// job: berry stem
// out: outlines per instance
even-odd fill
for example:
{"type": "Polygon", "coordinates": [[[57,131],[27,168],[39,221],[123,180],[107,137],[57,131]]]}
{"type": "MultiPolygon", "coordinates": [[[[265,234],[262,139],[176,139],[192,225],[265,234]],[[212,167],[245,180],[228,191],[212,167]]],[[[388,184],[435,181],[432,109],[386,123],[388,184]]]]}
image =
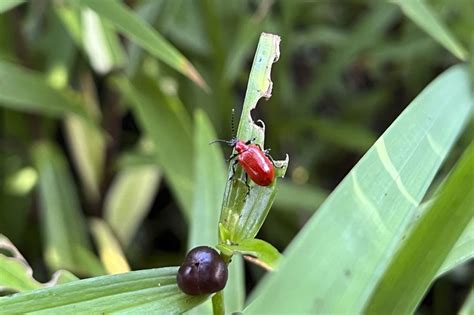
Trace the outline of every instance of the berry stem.
{"type": "Polygon", "coordinates": [[[223,290],[221,290],[213,295],[212,299],[213,315],[225,315],[225,308],[224,301],[223,290]]]}

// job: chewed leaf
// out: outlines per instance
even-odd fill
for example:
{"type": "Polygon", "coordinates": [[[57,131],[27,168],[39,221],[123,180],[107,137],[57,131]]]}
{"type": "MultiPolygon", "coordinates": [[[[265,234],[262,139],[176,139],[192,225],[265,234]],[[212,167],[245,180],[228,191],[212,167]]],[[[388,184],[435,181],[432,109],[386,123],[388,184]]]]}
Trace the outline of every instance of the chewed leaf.
{"type": "Polygon", "coordinates": [[[43,287],[49,287],[61,283],[72,281],[78,278],[73,275],[73,274],[67,271],[63,270],[58,271],[53,274],[52,278],[49,282],[42,284],[33,278],[33,270],[15,246],[8,238],[1,234],[0,235],[0,291],[15,291],[19,292],[37,289],[43,287]]]}
{"type": "MultiPolygon", "coordinates": [[[[250,189],[246,184],[246,178],[241,166],[236,166],[235,175],[231,165],[228,172],[228,178],[232,178],[226,185],[220,219],[220,227],[225,229],[226,233],[220,232],[220,242],[225,244],[228,240],[232,243],[238,243],[245,239],[254,238],[260,229],[275,199],[277,178],[268,186],[258,186],[249,180],[250,189]],[[224,235],[227,239],[221,239],[224,235]]],[[[238,130],[237,138],[245,141],[250,140],[263,148],[265,125],[260,119],[256,125],[251,116],[251,112],[261,98],[270,99],[273,85],[270,76],[272,65],[279,59],[279,49],[280,37],[272,34],[262,33],[260,39],[254,59],[250,75],[238,130]]],[[[276,177],[283,177],[286,171],[289,159],[287,154],[284,161],[274,161],[276,177]]]]}
{"type": "Polygon", "coordinates": [[[15,246],[11,243],[9,239],[0,234],[0,248],[1,252],[6,252],[12,257],[0,254],[0,291],[6,290],[23,291],[35,289],[41,287],[41,284],[35,280],[32,276],[33,273],[31,268],[24,258],[15,246]]]}
{"type": "Polygon", "coordinates": [[[242,254],[244,258],[268,270],[273,270],[277,268],[278,262],[282,256],[275,247],[265,241],[258,239],[246,239],[237,244],[228,245],[226,244],[221,244],[217,245],[217,248],[229,256],[233,254],[238,253],[242,254]]]}

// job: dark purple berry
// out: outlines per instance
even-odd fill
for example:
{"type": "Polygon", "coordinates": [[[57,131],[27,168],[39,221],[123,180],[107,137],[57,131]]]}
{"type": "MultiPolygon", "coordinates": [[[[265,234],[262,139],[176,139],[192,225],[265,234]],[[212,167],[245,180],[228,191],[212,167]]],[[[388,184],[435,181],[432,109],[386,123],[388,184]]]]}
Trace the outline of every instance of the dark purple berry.
{"type": "Polygon", "coordinates": [[[218,253],[213,248],[205,246],[200,246],[189,251],[178,271],[177,278],[177,283],[180,289],[185,293],[189,295],[194,295],[209,294],[220,291],[224,288],[227,281],[228,275],[227,265],[218,253]]]}

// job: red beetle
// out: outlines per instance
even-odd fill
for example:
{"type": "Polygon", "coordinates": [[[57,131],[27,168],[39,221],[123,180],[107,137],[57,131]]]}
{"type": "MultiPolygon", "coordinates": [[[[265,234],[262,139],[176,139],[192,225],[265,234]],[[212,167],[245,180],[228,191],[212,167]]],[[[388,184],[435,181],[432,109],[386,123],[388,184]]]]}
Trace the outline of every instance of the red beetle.
{"type": "Polygon", "coordinates": [[[268,150],[263,151],[258,144],[251,144],[251,141],[244,142],[235,138],[229,141],[221,140],[217,140],[213,142],[223,142],[236,149],[236,153],[229,158],[231,161],[237,157],[233,165],[233,170],[235,173],[235,167],[236,163],[240,163],[246,174],[259,186],[268,186],[273,182],[275,175],[273,160],[268,153],[268,150]]]}

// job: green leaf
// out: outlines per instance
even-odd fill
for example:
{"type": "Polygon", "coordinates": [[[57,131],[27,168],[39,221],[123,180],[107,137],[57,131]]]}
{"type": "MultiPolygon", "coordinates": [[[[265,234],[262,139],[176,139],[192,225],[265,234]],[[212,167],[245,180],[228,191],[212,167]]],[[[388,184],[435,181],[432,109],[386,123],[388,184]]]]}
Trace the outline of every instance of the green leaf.
{"type": "Polygon", "coordinates": [[[0,105],[16,110],[38,112],[49,115],[58,116],[68,113],[72,113],[77,114],[87,119],[88,116],[77,100],[59,90],[53,88],[46,83],[46,79],[42,75],[17,65],[0,61],[0,105]]]}
{"type": "Polygon", "coordinates": [[[458,58],[464,61],[467,60],[467,51],[450,32],[431,8],[422,0],[399,0],[395,1],[409,18],[438,42],[458,58]]]}
{"type": "Polygon", "coordinates": [[[474,258],[474,219],[471,219],[471,222],[468,224],[463,233],[459,238],[447,257],[439,269],[436,276],[437,278],[441,276],[445,273],[450,271],[454,269],[460,265],[474,258]]]}
{"type": "Polygon", "coordinates": [[[150,209],[155,196],[159,187],[161,177],[161,173],[157,166],[150,164],[145,165],[130,165],[122,168],[115,177],[107,194],[104,203],[104,214],[105,218],[124,247],[129,246],[142,221],[150,209]]]}
{"type": "Polygon", "coordinates": [[[188,77],[205,90],[209,90],[207,84],[193,66],[183,55],[155,30],[124,5],[117,1],[87,0],[80,0],[81,5],[88,7],[93,10],[101,17],[107,20],[134,42],[138,44],[151,54],[188,77]]]}
{"type": "Polygon", "coordinates": [[[467,298],[466,299],[461,309],[458,314],[461,315],[470,315],[474,313],[474,287],[472,287],[467,298]]]}
{"type": "Polygon", "coordinates": [[[0,292],[5,290],[24,291],[40,288],[41,284],[32,277],[33,271],[24,258],[14,245],[4,235],[0,234],[0,250],[11,253],[12,257],[7,256],[0,253],[0,292]]]}
{"type": "Polygon", "coordinates": [[[434,279],[440,267],[474,215],[474,163],[474,144],[471,144],[464,154],[431,206],[425,212],[397,251],[384,275],[380,280],[371,298],[368,302],[365,310],[366,314],[379,314],[383,312],[394,314],[408,314],[413,312],[434,279]]]}
{"type": "Polygon", "coordinates": [[[118,36],[115,32],[114,28],[107,22],[102,20],[95,12],[87,8],[82,10],[82,30],[84,51],[86,51],[92,66],[94,70],[101,74],[105,74],[115,69],[123,67],[126,61],[124,52],[121,46],[118,36]]]}
{"type": "Polygon", "coordinates": [[[190,235],[188,245],[189,249],[202,245],[216,244],[218,240],[219,207],[222,201],[222,197],[226,181],[226,177],[223,153],[218,146],[209,144],[212,140],[217,139],[216,134],[205,112],[201,110],[196,110],[195,115],[194,148],[193,160],[194,162],[194,168],[195,188],[193,200],[193,209],[190,224],[190,235]]]}
{"type": "Polygon", "coordinates": [[[0,14],[5,12],[15,7],[16,6],[25,2],[25,0],[2,0],[0,3],[0,14]]]}
{"type": "Polygon", "coordinates": [[[42,225],[45,244],[45,259],[50,268],[54,270],[64,268],[82,274],[95,275],[104,273],[102,267],[90,249],[90,244],[87,237],[87,232],[78,199],[78,195],[65,160],[60,151],[50,143],[40,142],[34,146],[32,153],[39,176],[39,192],[42,211],[42,225]]]}
{"type": "MultiPolygon", "coordinates": [[[[227,235],[230,239],[221,239],[219,243],[238,243],[244,239],[255,237],[262,225],[268,213],[275,198],[277,183],[276,178],[271,185],[265,186],[252,185],[250,191],[245,184],[245,178],[241,166],[236,167],[235,175],[230,164],[228,173],[229,178],[233,175],[233,180],[227,181],[220,218],[220,225],[230,233],[220,233],[220,235],[227,235]]],[[[252,140],[263,148],[265,128],[256,124],[251,117],[251,112],[256,106],[259,99],[271,97],[272,85],[270,74],[272,65],[279,58],[279,50],[280,36],[262,33],[259,42],[250,74],[241,117],[237,134],[237,138],[245,141],[252,140]]],[[[285,161],[275,161],[276,177],[280,177],[284,176],[288,163],[288,154],[285,161]]]]}
{"type": "Polygon", "coordinates": [[[48,288],[31,291],[0,298],[0,309],[6,313],[23,313],[36,312],[40,314],[62,314],[82,312],[93,313],[132,313],[145,313],[150,312],[162,314],[170,314],[181,313],[203,302],[209,296],[188,296],[181,292],[176,284],[177,267],[169,267],[167,268],[153,269],[129,272],[124,274],[104,276],[75,281],[48,288]]]}
{"type": "Polygon", "coordinates": [[[247,309],[247,314],[258,314],[263,312],[322,313],[361,313],[386,271],[411,219],[437,171],[470,115],[473,101],[470,89],[470,76],[465,66],[454,66],[442,74],[420,93],[379,139],[326,200],[288,247],[277,272],[267,274],[253,293],[254,300],[247,309]]]}
{"type": "Polygon", "coordinates": [[[33,270],[15,246],[11,243],[9,239],[0,234],[0,250],[7,253],[9,255],[0,254],[0,292],[4,290],[11,291],[28,291],[43,287],[50,287],[57,284],[77,280],[77,278],[71,273],[65,270],[61,270],[54,273],[51,280],[45,284],[40,283],[33,278],[33,270]]]}
{"type": "Polygon", "coordinates": [[[258,239],[246,239],[236,244],[218,244],[218,249],[230,256],[236,253],[240,253],[241,255],[248,256],[248,260],[268,270],[273,270],[277,269],[278,263],[281,257],[281,255],[275,247],[269,243],[265,241],[258,239]]]}
{"type": "Polygon", "coordinates": [[[192,158],[192,141],[191,120],[183,105],[176,96],[163,94],[153,78],[142,78],[133,84],[124,77],[117,77],[113,81],[130,105],[135,116],[146,133],[154,144],[156,161],[162,170],[171,189],[187,218],[191,216],[194,184],[192,158]]]}
{"type": "Polygon", "coordinates": [[[90,225],[94,236],[101,260],[108,274],[113,274],[122,273],[130,271],[130,268],[127,261],[117,240],[114,236],[108,225],[103,220],[99,219],[92,219],[90,225]]]}
{"type": "MultiPolygon", "coordinates": [[[[200,245],[215,245],[218,241],[218,232],[217,228],[219,219],[219,207],[221,203],[226,180],[226,176],[224,162],[224,158],[219,147],[215,145],[209,145],[209,142],[216,138],[216,134],[209,119],[203,110],[196,110],[195,115],[194,152],[195,188],[193,202],[193,209],[190,222],[190,235],[188,243],[188,248],[190,249],[200,245]]],[[[224,290],[224,299],[227,312],[242,311],[245,296],[243,264],[241,260],[233,260],[229,267],[229,279],[224,290]]],[[[200,314],[211,311],[210,301],[192,311],[191,314],[200,314]]]]}

